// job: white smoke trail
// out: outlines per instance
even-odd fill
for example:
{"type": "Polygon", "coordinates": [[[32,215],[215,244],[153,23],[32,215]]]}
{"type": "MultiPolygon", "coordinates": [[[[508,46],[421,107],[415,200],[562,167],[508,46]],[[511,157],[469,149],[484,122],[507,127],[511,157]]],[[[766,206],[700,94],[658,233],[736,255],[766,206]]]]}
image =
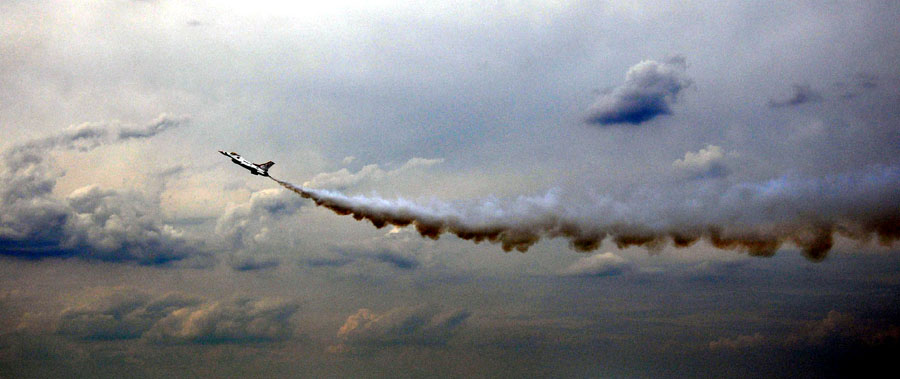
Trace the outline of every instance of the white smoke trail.
{"type": "Polygon", "coordinates": [[[412,225],[422,236],[437,239],[442,233],[450,233],[469,241],[499,243],[505,251],[526,251],[542,238],[567,238],[573,250],[594,251],[607,236],[620,248],[631,246],[659,247],[671,241],[676,247],[686,247],[703,238],[717,248],[742,250],[757,256],[771,256],[787,241],[801,248],[807,258],[817,261],[823,259],[832,246],[835,232],[861,242],[877,236],[881,244],[890,245],[900,237],[900,167],[877,167],[862,173],[804,180],[783,178],[760,184],[741,184],[716,195],[671,202],[660,206],[647,205],[643,212],[636,212],[634,206],[608,200],[592,203],[564,203],[552,192],[542,197],[523,197],[502,206],[492,201],[469,207],[440,203],[423,206],[408,201],[345,195],[333,191],[302,188],[274,178],[280,185],[340,215],[350,215],[359,220],[369,220],[377,229],[391,224],[400,227],[412,225]]]}

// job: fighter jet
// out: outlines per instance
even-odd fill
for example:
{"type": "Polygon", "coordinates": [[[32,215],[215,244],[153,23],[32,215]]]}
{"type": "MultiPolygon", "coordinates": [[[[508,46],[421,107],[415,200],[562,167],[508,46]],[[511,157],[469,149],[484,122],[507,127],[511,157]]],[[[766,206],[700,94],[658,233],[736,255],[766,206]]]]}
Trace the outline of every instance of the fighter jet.
{"type": "Polygon", "coordinates": [[[228,153],[220,150],[219,152],[224,155],[230,158],[232,162],[241,166],[249,170],[253,175],[257,175],[268,176],[268,169],[275,163],[271,161],[264,163],[258,164],[252,163],[243,158],[238,154],[234,152],[228,153]]]}

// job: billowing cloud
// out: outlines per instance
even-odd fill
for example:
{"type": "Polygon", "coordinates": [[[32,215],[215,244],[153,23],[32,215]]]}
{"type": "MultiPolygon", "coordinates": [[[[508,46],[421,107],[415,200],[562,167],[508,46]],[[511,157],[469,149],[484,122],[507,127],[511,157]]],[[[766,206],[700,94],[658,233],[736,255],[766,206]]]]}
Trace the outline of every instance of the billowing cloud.
{"type": "Polygon", "coordinates": [[[232,268],[237,271],[251,271],[269,269],[277,267],[281,264],[281,259],[273,256],[259,257],[253,255],[237,254],[232,256],[229,263],[232,268]]]}
{"type": "MultiPolygon", "coordinates": [[[[304,182],[304,187],[320,188],[345,189],[366,181],[374,181],[397,175],[406,171],[416,168],[432,166],[443,162],[443,159],[431,159],[415,157],[410,159],[398,168],[386,171],[376,164],[370,164],[362,167],[358,172],[352,173],[344,167],[337,171],[318,174],[308,181],[304,182]]],[[[348,157],[344,159],[345,164],[351,162],[355,157],[348,157]]]]}
{"type": "Polygon", "coordinates": [[[675,169],[679,170],[687,175],[691,178],[712,178],[725,176],[730,172],[725,163],[726,155],[720,146],[712,145],[707,145],[707,147],[699,150],[698,152],[686,152],[684,158],[675,160],[672,165],[675,169]]]}
{"type": "Polygon", "coordinates": [[[225,244],[223,248],[229,251],[231,255],[228,262],[232,268],[238,271],[250,271],[277,267],[282,262],[279,258],[265,254],[267,250],[273,250],[278,249],[282,236],[278,234],[285,217],[296,214],[302,207],[303,201],[285,190],[272,188],[258,191],[251,194],[248,201],[238,204],[230,204],[216,222],[216,234],[225,244]]]}
{"type": "Polygon", "coordinates": [[[145,341],[165,344],[270,342],[292,338],[294,327],[290,320],[298,308],[297,304],[277,299],[264,299],[244,298],[227,301],[211,301],[196,297],[175,293],[154,297],[136,290],[116,288],[100,288],[87,293],[86,302],[65,309],[60,316],[56,330],[57,334],[85,340],[108,340],[141,339],[145,341]]]}
{"type": "Polygon", "coordinates": [[[201,299],[178,294],[169,294],[155,299],[142,292],[130,289],[102,288],[89,291],[87,302],[67,308],[60,314],[56,333],[87,340],[137,339],[141,337],[161,319],[176,310],[201,304],[201,299]]]}
{"type": "Polygon", "coordinates": [[[591,107],[586,121],[591,124],[602,125],[625,124],[637,125],[661,115],[671,114],[671,107],[676,101],[679,93],[684,89],[690,86],[691,82],[685,75],[686,64],[684,58],[676,57],[663,62],[648,60],[643,61],[633,66],[628,70],[624,84],[608,91],[600,96],[591,107]]]}
{"type": "Polygon", "coordinates": [[[436,306],[420,306],[409,308],[396,308],[381,314],[376,313],[368,309],[361,309],[354,314],[349,316],[336,335],[341,341],[340,345],[332,346],[329,350],[338,352],[357,347],[384,347],[402,345],[438,346],[445,345],[454,334],[465,322],[470,317],[470,312],[463,310],[443,312],[436,306]]]}
{"type": "Polygon", "coordinates": [[[791,107],[809,103],[822,101],[823,99],[822,95],[817,91],[813,90],[810,85],[804,84],[792,84],[792,94],[788,97],[781,99],[773,99],[769,100],[768,105],[770,107],[791,107]]]}
{"type": "Polygon", "coordinates": [[[619,275],[628,270],[631,266],[627,260],[610,252],[603,253],[581,258],[563,270],[560,274],[568,276],[612,276],[619,275]]]}
{"type": "Polygon", "coordinates": [[[230,249],[242,249],[253,246],[264,241],[270,232],[270,227],[274,227],[286,216],[292,215],[299,211],[304,203],[289,192],[281,189],[274,188],[257,191],[251,194],[249,200],[244,203],[230,205],[217,221],[215,232],[230,242],[230,249]]]}
{"type": "Polygon", "coordinates": [[[284,340],[292,337],[294,331],[290,319],[298,309],[298,304],[276,299],[260,299],[244,298],[228,302],[210,302],[197,306],[175,310],[158,321],[145,335],[147,339],[154,342],[172,344],[195,343],[223,343],[268,342],[284,340]]]}
{"type": "Polygon", "coordinates": [[[183,233],[162,221],[157,201],[133,192],[122,192],[91,185],[75,190],[64,199],[55,198],[52,193],[62,172],[53,165],[51,153],[60,149],[85,151],[104,145],[135,139],[145,139],[184,123],[187,118],[173,118],[164,115],[142,127],[129,127],[116,124],[87,123],[68,128],[56,134],[13,146],[3,153],[3,170],[0,174],[0,254],[28,258],[41,258],[51,256],[73,256],[97,260],[135,262],[143,264],[159,264],[182,260],[192,255],[200,256],[204,254],[200,246],[184,237],[183,233]]]}

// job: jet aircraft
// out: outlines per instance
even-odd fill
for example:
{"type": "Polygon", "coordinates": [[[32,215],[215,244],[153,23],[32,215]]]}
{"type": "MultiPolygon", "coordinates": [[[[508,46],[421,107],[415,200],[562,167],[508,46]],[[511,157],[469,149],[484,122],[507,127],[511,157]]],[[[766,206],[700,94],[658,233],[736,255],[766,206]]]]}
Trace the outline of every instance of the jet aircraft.
{"type": "Polygon", "coordinates": [[[238,154],[234,152],[228,153],[220,150],[219,152],[224,155],[230,158],[232,162],[241,166],[249,170],[253,175],[257,175],[268,176],[268,170],[275,162],[269,161],[265,163],[258,164],[252,163],[242,157],[238,154]]]}

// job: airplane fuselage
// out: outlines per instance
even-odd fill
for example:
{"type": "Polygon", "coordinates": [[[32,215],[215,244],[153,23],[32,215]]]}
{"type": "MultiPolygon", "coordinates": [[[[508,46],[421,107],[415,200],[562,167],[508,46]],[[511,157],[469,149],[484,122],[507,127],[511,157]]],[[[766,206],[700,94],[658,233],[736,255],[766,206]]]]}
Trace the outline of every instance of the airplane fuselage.
{"type": "Polygon", "coordinates": [[[238,154],[234,152],[229,153],[221,150],[219,152],[227,157],[229,157],[233,163],[237,164],[251,172],[254,176],[255,175],[269,176],[267,171],[274,163],[270,161],[262,164],[256,164],[249,161],[245,159],[238,154]]]}

